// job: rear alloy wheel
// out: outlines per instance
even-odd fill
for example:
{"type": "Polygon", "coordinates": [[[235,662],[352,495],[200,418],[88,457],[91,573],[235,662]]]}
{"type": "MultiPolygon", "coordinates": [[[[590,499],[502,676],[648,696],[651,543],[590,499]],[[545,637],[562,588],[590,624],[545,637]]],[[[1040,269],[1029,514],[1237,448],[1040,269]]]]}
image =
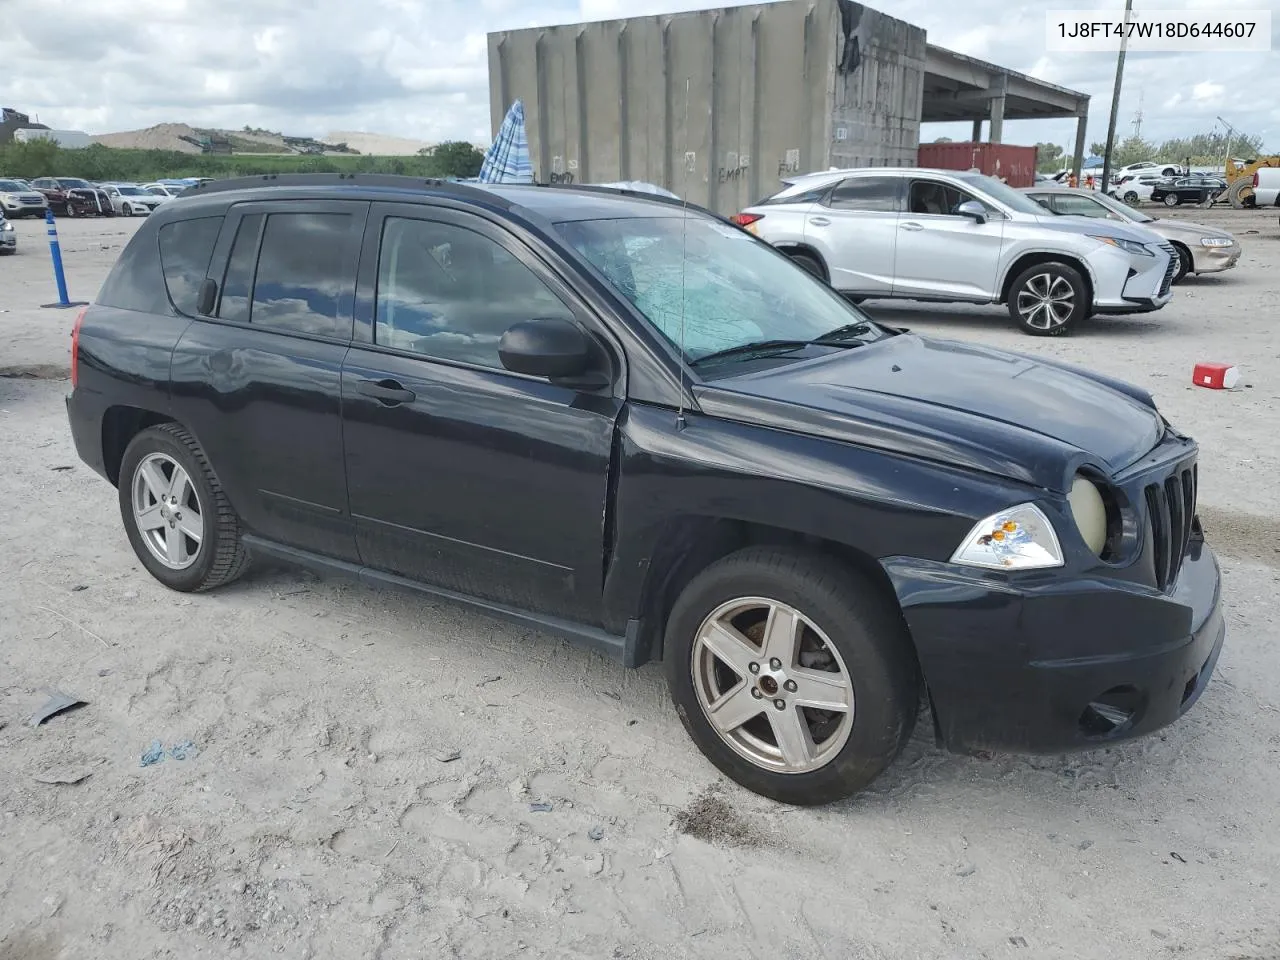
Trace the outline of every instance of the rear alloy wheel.
{"type": "Polygon", "coordinates": [[[919,704],[919,680],[909,636],[898,612],[869,584],[831,558],[784,548],[748,548],[713,564],[685,587],[668,620],[664,658],[671,695],[687,732],[704,753],[727,776],[756,793],[790,804],[815,805],[849,796],[872,782],[895,758],[911,734],[919,704]]]}
{"type": "Polygon", "coordinates": [[[1164,204],[1169,207],[1174,207],[1179,205],[1181,201],[1179,196],[1176,194],[1166,194],[1163,200],[1164,204]]]}
{"type": "Polygon", "coordinates": [[[791,260],[815,277],[825,282],[827,278],[822,263],[812,254],[802,251],[795,251],[788,254],[791,260]]]}
{"type": "Polygon", "coordinates": [[[1175,253],[1178,259],[1178,265],[1172,283],[1176,284],[1182,281],[1192,270],[1193,266],[1191,256],[1188,250],[1180,246],[1175,246],[1175,253]]]}
{"type": "Polygon", "coordinates": [[[239,521],[197,441],[180,425],[167,423],[144,430],[133,439],[123,456],[118,481],[120,508],[126,531],[140,561],[156,579],[172,589],[187,592],[211,589],[237,579],[248,567],[249,559],[240,540],[239,521]]]}
{"type": "Polygon", "coordinates": [[[1012,318],[1024,332],[1037,336],[1058,336],[1064,334],[1088,313],[1091,305],[1087,286],[1077,270],[1063,263],[1051,262],[1028,267],[1011,284],[1008,306],[1012,318]]]}

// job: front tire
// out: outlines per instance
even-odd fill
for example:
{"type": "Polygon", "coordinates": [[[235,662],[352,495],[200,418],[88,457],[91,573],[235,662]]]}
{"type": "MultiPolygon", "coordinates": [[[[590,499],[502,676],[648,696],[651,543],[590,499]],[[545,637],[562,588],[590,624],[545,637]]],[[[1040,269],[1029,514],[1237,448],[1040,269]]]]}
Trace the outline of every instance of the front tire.
{"type": "Polygon", "coordinates": [[[1175,244],[1175,251],[1178,258],[1178,266],[1172,281],[1175,284],[1179,283],[1192,271],[1193,265],[1191,256],[1188,250],[1175,244]]]}
{"type": "Polygon", "coordinates": [[[920,683],[911,641],[899,611],[873,586],[832,558],[787,548],[751,547],[726,557],[704,570],[682,591],[667,622],[664,656],[668,685],[677,711],[689,735],[716,768],[747,789],[780,802],[806,806],[842,799],[866,787],[893,762],[912,733],[919,705],[920,683]]]}
{"type": "Polygon", "coordinates": [[[1036,336],[1059,336],[1065,334],[1091,311],[1091,299],[1088,286],[1079,271],[1065,263],[1050,262],[1031,266],[1020,273],[1011,285],[1007,304],[1011,317],[1023,332],[1036,336]]]}
{"type": "Polygon", "coordinates": [[[145,429],[132,440],[124,453],[118,479],[119,505],[128,537],[140,561],[155,578],[171,589],[190,593],[207,590],[235,581],[247,570],[250,560],[241,540],[239,519],[226,498],[201,446],[187,430],[174,422],[145,429]]]}
{"type": "Polygon", "coordinates": [[[1139,195],[1134,191],[1125,192],[1123,199],[1126,204],[1132,206],[1136,206],[1140,199],[1139,195]]]}

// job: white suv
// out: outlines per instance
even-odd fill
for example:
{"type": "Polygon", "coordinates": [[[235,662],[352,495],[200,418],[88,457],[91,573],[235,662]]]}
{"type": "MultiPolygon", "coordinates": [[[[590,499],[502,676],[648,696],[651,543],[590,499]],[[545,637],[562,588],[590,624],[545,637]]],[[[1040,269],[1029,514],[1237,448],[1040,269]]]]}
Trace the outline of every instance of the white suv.
{"type": "Polygon", "coordinates": [[[1089,315],[1149,312],[1169,302],[1178,258],[1168,242],[1137,226],[1056,216],[1022,193],[994,179],[974,173],[910,168],[866,168],[823,172],[787,180],[785,189],[732,218],[852,299],[885,298],[1007,304],[1011,317],[1027,334],[1058,336],[1089,315]]]}

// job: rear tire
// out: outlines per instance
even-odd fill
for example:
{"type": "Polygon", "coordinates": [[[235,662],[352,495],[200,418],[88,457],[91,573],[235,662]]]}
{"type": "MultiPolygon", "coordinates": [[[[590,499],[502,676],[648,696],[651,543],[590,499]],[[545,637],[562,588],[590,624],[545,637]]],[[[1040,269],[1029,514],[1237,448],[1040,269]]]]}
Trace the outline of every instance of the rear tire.
{"type": "Polygon", "coordinates": [[[804,251],[792,251],[787,253],[791,260],[809,273],[825,283],[828,281],[825,269],[820,260],[812,254],[804,251]]]}
{"type": "Polygon", "coordinates": [[[1092,302],[1088,286],[1080,272],[1070,265],[1059,262],[1048,262],[1028,267],[1016,277],[1010,287],[1007,305],[1012,318],[1023,332],[1036,336],[1062,336],[1091,312],[1092,302]]]}
{"type": "Polygon", "coordinates": [[[1174,207],[1180,205],[1181,199],[1177,194],[1166,194],[1163,199],[1164,204],[1168,207],[1174,207]]]}
{"type": "Polygon", "coordinates": [[[808,806],[845,798],[867,786],[894,761],[911,734],[919,707],[920,681],[910,637],[897,607],[855,572],[830,557],[788,548],[750,547],[714,563],[685,587],[668,618],[663,659],[672,698],[686,731],[710,761],[727,776],[751,791],[784,803],[808,806]],[[827,703],[832,709],[818,711],[805,703],[827,703]]]}
{"type": "Polygon", "coordinates": [[[140,432],[129,444],[122,459],[118,481],[119,506],[128,537],[140,561],[155,578],[172,590],[199,593],[237,580],[249,567],[250,559],[242,544],[239,520],[198,442],[186,429],[175,423],[164,423],[140,432]]]}

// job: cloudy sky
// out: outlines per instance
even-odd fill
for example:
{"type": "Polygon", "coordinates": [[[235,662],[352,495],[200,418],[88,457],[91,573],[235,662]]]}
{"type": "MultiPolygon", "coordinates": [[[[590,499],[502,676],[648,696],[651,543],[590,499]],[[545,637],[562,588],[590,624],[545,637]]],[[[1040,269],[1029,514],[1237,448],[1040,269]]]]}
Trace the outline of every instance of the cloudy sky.
{"type": "MultiPolygon", "coordinates": [[[[731,5],[697,0],[0,0],[0,104],[33,113],[50,126],[102,133],[172,122],[237,129],[247,124],[304,136],[356,129],[434,141],[459,138],[486,144],[489,138],[486,37],[488,31],[731,5]]],[[[1142,95],[1144,136],[1156,140],[1210,130],[1219,114],[1241,129],[1265,135],[1271,150],[1280,150],[1280,100],[1273,94],[1280,64],[1280,36],[1269,54],[1131,54],[1126,70],[1120,132],[1125,135],[1142,95]]],[[[1104,139],[1115,57],[1108,54],[1046,54],[1044,11],[1059,8],[1123,11],[1122,0],[1019,1],[1009,0],[873,0],[871,6],[926,28],[931,42],[1094,95],[1089,139],[1104,139]]],[[[1274,32],[1280,35],[1280,0],[1136,0],[1136,9],[1272,9],[1274,32]]],[[[1006,123],[1005,141],[1070,143],[1074,120],[1006,123]]],[[[969,137],[967,126],[926,126],[923,137],[969,137]]]]}

